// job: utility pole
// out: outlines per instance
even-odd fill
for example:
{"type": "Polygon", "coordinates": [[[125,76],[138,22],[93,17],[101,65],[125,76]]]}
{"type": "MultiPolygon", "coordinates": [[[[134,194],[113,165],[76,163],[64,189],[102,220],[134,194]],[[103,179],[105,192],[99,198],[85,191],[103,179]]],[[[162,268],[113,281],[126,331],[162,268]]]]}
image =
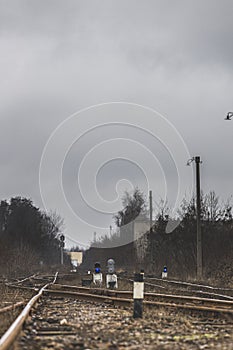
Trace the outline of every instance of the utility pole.
{"type": "Polygon", "coordinates": [[[200,159],[200,156],[195,156],[188,160],[187,165],[189,166],[194,161],[195,161],[196,167],[196,213],[197,225],[196,246],[196,266],[197,270],[196,271],[197,279],[202,279],[203,275],[203,259],[202,242],[201,221],[201,203],[200,182],[200,163],[202,163],[200,159]]]}
{"type": "Polygon", "coordinates": [[[152,232],[152,214],[153,210],[152,203],[152,192],[150,189],[149,194],[149,200],[150,206],[149,204],[150,210],[150,232],[152,232]]]}
{"type": "Polygon", "coordinates": [[[203,271],[203,265],[202,246],[202,241],[201,222],[201,202],[200,183],[200,162],[201,164],[200,156],[196,156],[195,158],[196,168],[196,206],[197,226],[197,277],[198,279],[202,279],[203,271]]]}

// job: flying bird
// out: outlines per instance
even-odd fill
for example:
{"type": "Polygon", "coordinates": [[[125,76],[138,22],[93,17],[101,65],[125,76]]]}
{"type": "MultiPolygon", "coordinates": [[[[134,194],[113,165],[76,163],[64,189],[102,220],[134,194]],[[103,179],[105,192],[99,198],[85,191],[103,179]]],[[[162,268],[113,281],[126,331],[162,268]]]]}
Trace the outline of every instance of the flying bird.
{"type": "Polygon", "coordinates": [[[231,119],[233,116],[233,112],[228,112],[227,116],[226,116],[225,120],[231,120],[231,119]]]}

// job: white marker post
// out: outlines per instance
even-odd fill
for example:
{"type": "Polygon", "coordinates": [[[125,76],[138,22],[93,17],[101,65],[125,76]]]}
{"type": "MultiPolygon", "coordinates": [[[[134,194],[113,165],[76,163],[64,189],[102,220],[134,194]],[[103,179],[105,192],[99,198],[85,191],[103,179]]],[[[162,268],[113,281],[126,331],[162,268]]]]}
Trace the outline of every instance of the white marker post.
{"type": "Polygon", "coordinates": [[[134,277],[133,295],[134,303],[133,317],[136,318],[142,318],[143,311],[143,307],[144,289],[144,273],[142,272],[140,273],[136,273],[134,277]]]}

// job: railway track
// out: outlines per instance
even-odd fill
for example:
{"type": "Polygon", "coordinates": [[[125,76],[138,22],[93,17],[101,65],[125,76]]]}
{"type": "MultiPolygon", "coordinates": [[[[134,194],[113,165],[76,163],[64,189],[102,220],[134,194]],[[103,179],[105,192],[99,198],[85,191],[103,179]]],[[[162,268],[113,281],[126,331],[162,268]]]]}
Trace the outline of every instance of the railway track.
{"type": "MultiPolygon", "coordinates": [[[[171,280],[167,280],[159,278],[150,278],[146,277],[144,282],[147,290],[154,291],[168,291],[172,294],[182,294],[199,297],[215,298],[225,300],[233,300],[233,289],[229,288],[221,288],[207,285],[199,284],[188,282],[171,280]]],[[[120,280],[125,281],[132,285],[133,279],[128,277],[120,277],[120,280]]]]}
{"type": "MultiPolygon", "coordinates": [[[[185,295],[162,293],[147,292],[144,294],[145,298],[144,306],[162,306],[173,307],[183,309],[188,309],[218,312],[232,314],[233,312],[233,296],[214,293],[209,293],[198,290],[188,290],[193,295],[185,295]],[[210,297],[203,297],[195,296],[195,293],[201,294],[202,292],[210,297]]],[[[114,303],[117,305],[126,305],[130,306],[132,303],[132,291],[114,291],[98,288],[99,289],[76,286],[57,284],[53,284],[53,289],[50,290],[46,289],[43,291],[49,294],[71,297],[81,298],[81,299],[97,301],[102,300],[114,303]]],[[[33,287],[31,287],[32,279],[39,280],[41,286],[41,281],[51,278],[51,276],[41,277],[32,276],[19,281],[17,285],[13,284],[10,285],[11,288],[17,288],[38,290],[38,283],[33,287]],[[25,281],[29,281],[30,285],[25,286],[25,281]],[[24,285],[20,284],[24,281],[24,285]]],[[[184,285],[200,287],[200,285],[196,285],[192,283],[165,280],[154,278],[163,283],[173,283],[177,285],[184,285]]],[[[201,285],[212,290],[216,287],[206,286],[201,285]]],[[[153,286],[155,285],[145,281],[146,285],[153,286]]],[[[129,279],[127,280],[131,281],[133,280],[129,279]]],[[[226,289],[227,291],[232,290],[226,289]]],[[[157,287],[156,283],[155,287],[157,287]]]]}
{"type": "Polygon", "coordinates": [[[215,296],[223,297],[223,299],[226,295],[227,297],[232,299],[233,301],[233,289],[231,288],[219,287],[208,285],[201,284],[190,282],[174,280],[158,278],[154,277],[150,278],[148,277],[146,278],[146,282],[149,286],[149,284],[154,285],[154,281],[156,282],[156,286],[158,286],[158,282],[160,287],[164,287],[165,288],[170,287],[174,289],[183,290],[189,291],[193,293],[200,293],[207,294],[215,296]]]}
{"type": "MultiPolygon", "coordinates": [[[[161,293],[156,293],[146,292],[144,295],[144,306],[157,307],[161,306],[200,311],[224,313],[231,315],[233,315],[233,301],[229,300],[212,299],[208,298],[203,298],[192,296],[176,295],[161,293]]],[[[52,289],[46,289],[45,292],[52,295],[71,297],[83,300],[102,301],[121,306],[131,306],[133,302],[133,295],[132,291],[109,290],[98,288],[90,288],[75,286],[55,284],[52,289]]]]}
{"type": "MultiPolygon", "coordinates": [[[[0,337],[1,337],[20,312],[26,304],[32,297],[35,293],[35,291],[18,289],[19,288],[12,288],[9,286],[9,280],[7,281],[2,281],[0,284],[0,297],[1,295],[0,302],[0,337]]],[[[15,280],[10,282],[11,283],[18,283],[15,280]]]]}
{"type": "MultiPolygon", "coordinates": [[[[211,311],[232,314],[233,312],[233,297],[226,295],[220,295],[223,299],[215,299],[220,294],[212,293],[205,293],[212,298],[205,298],[192,295],[183,295],[163,293],[146,292],[144,295],[145,299],[144,306],[161,306],[204,311],[211,311]]],[[[115,303],[115,305],[126,305],[130,306],[133,302],[132,297],[132,291],[114,291],[98,288],[99,289],[76,286],[57,284],[53,284],[53,289],[45,289],[44,293],[75,298],[80,298],[83,300],[103,301],[111,303],[115,303]]],[[[11,284],[11,288],[18,288],[38,290],[38,283],[35,287],[31,287],[32,276],[31,278],[25,279],[19,282],[24,282],[24,285],[17,285],[11,284]],[[30,285],[25,287],[25,281],[30,281],[30,285]]],[[[36,277],[36,280],[40,281],[46,279],[43,277],[36,277]]],[[[186,283],[190,286],[194,284],[186,283]]],[[[162,282],[171,282],[162,280],[162,282]]],[[[51,279],[51,276],[47,277],[51,279]]],[[[177,283],[183,283],[182,281],[177,283]]]]}
{"type": "MultiPolygon", "coordinates": [[[[38,300],[39,300],[43,293],[45,288],[46,288],[51,284],[55,283],[57,275],[56,273],[53,280],[42,287],[37,294],[32,297],[23,310],[0,339],[0,349],[2,350],[9,349],[9,347],[13,344],[20,332],[32,308],[38,300]]],[[[18,303],[12,305],[7,309],[2,309],[2,313],[8,312],[14,310],[18,307],[18,303]]],[[[32,276],[31,277],[24,279],[21,281],[19,281],[19,283],[24,282],[30,280],[32,276]]],[[[10,286],[14,288],[19,286],[11,284],[11,285],[7,284],[8,288],[10,286]]],[[[31,287],[25,287],[23,288],[31,289],[31,287]]]]}
{"type": "MultiPolygon", "coordinates": [[[[139,344],[142,349],[148,344],[168,342],[172,339],[174,349],[180,349],[177,344],[181,342],[185,343],[189,340],[195,342],[205,344],[210,336],[215,342],[220,339],[223,333],[226,338],[232,335],[233,301],[171,294],[147,292],[145,294],[144,307],[145,319],[138,321],[132,320],[132,291],[107,290],[102,288],[91,288],[53,283],[50,279],[30,301],[16,320],[0,340],[0,350],[7,349],[13,344],[24,323],[23,335],[18,338],[16,348],[34,349],[50,348],[59,349],[76,349],[93,348],[114,349],[129,348],[134,344],[139,344]],[[199,335],[194,339],[185,325],[191,322],[192,328],[203,329],[199,335]],[[126,324],[128,332],[135,335],[135,339],[127,339],[126,333],[122,331],[122,322],[126,324]],[[139,322],[147,331],[135,329],[135,322],[139,322]],[[163,325],[164,319],[166,320],[165,332],[162,328],[157,332],[157,325],[163,325]],[[172,336],[166,334],[167,325],[169,325],[172,336]],[[115,341],[116,332],[120,333],[122,337],[115,341]],[[33,307],[33,312],[30,319],[27,318],[33,307]],[[104,330],[99,336],[97,329],[104,330]],[[181,330],[174,332],[174,327],[181,330]],[[142,334],[142,340],[137,338],[142,334]],[[181,317],[186,321],[181,322],[181,317]],[[183,314],[184,310],[189,311],[183,314]],[[105,325],[107,320],[109,324],[105,325]],[[40,298],[41,302],[37,303],[40,298]],[[119,309],[118,306],[124,307],[119,309]]],[[[32,280],[28,279],[16,284],[12,284],[11,288],[39,288],[31,286],[32,280]]],[[[36,277],[34,283],[38,284],[39,277],[36,277]]],[[[220,341],[225,341],[225,338],[220,341]]]]}
{"type": "Polygon", "coordinates": [[[14,304],[1,308],[0,309],[0,315],[4,314],[8,312],[10,312],[22,307],[25,303],[22,301],[20,302],[18,302],[14,304]]]}

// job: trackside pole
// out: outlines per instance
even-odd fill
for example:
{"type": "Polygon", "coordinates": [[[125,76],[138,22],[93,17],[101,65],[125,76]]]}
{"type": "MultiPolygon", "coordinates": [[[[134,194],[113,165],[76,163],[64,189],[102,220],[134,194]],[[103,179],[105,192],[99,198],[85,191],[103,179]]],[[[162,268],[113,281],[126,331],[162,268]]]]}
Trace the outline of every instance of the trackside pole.
{"type": "Polygon", "coordinates": [[[61,246],[60,250],[61,248],[61,265],[65,264],[64,263],[63,252],[63,247],[61,246]]]}
{"type": "Polygon", "coordinates": [[[133,317],[136,318],[142,318],[143,311],[143,307],[144,289],[144,272],[140,272],[142,273],[136,273],[134,277],[133,295],[134,303],[133,317]]]}
{"type": "Polygon", "coordinates": [[[200,180],[200,162],[201,164],[200,156],[196,156],[195,158],[196,168],[196,204],[197,224],[197,277],[200,281],[201,280],[203,276],[203,258],[202,254],[203,254],[202,246],[202,242],[201,221],[201,201],[200,180]]]}
{"type": "Polygon", "coordinates": [[[63,256],[64,252],[65,240],[65,236],[62,234],[60,237],[60,254],[61,252],[60,256],[61,260],[61,264],[62,266],[64,262],[64,258],[63,256]]]}

